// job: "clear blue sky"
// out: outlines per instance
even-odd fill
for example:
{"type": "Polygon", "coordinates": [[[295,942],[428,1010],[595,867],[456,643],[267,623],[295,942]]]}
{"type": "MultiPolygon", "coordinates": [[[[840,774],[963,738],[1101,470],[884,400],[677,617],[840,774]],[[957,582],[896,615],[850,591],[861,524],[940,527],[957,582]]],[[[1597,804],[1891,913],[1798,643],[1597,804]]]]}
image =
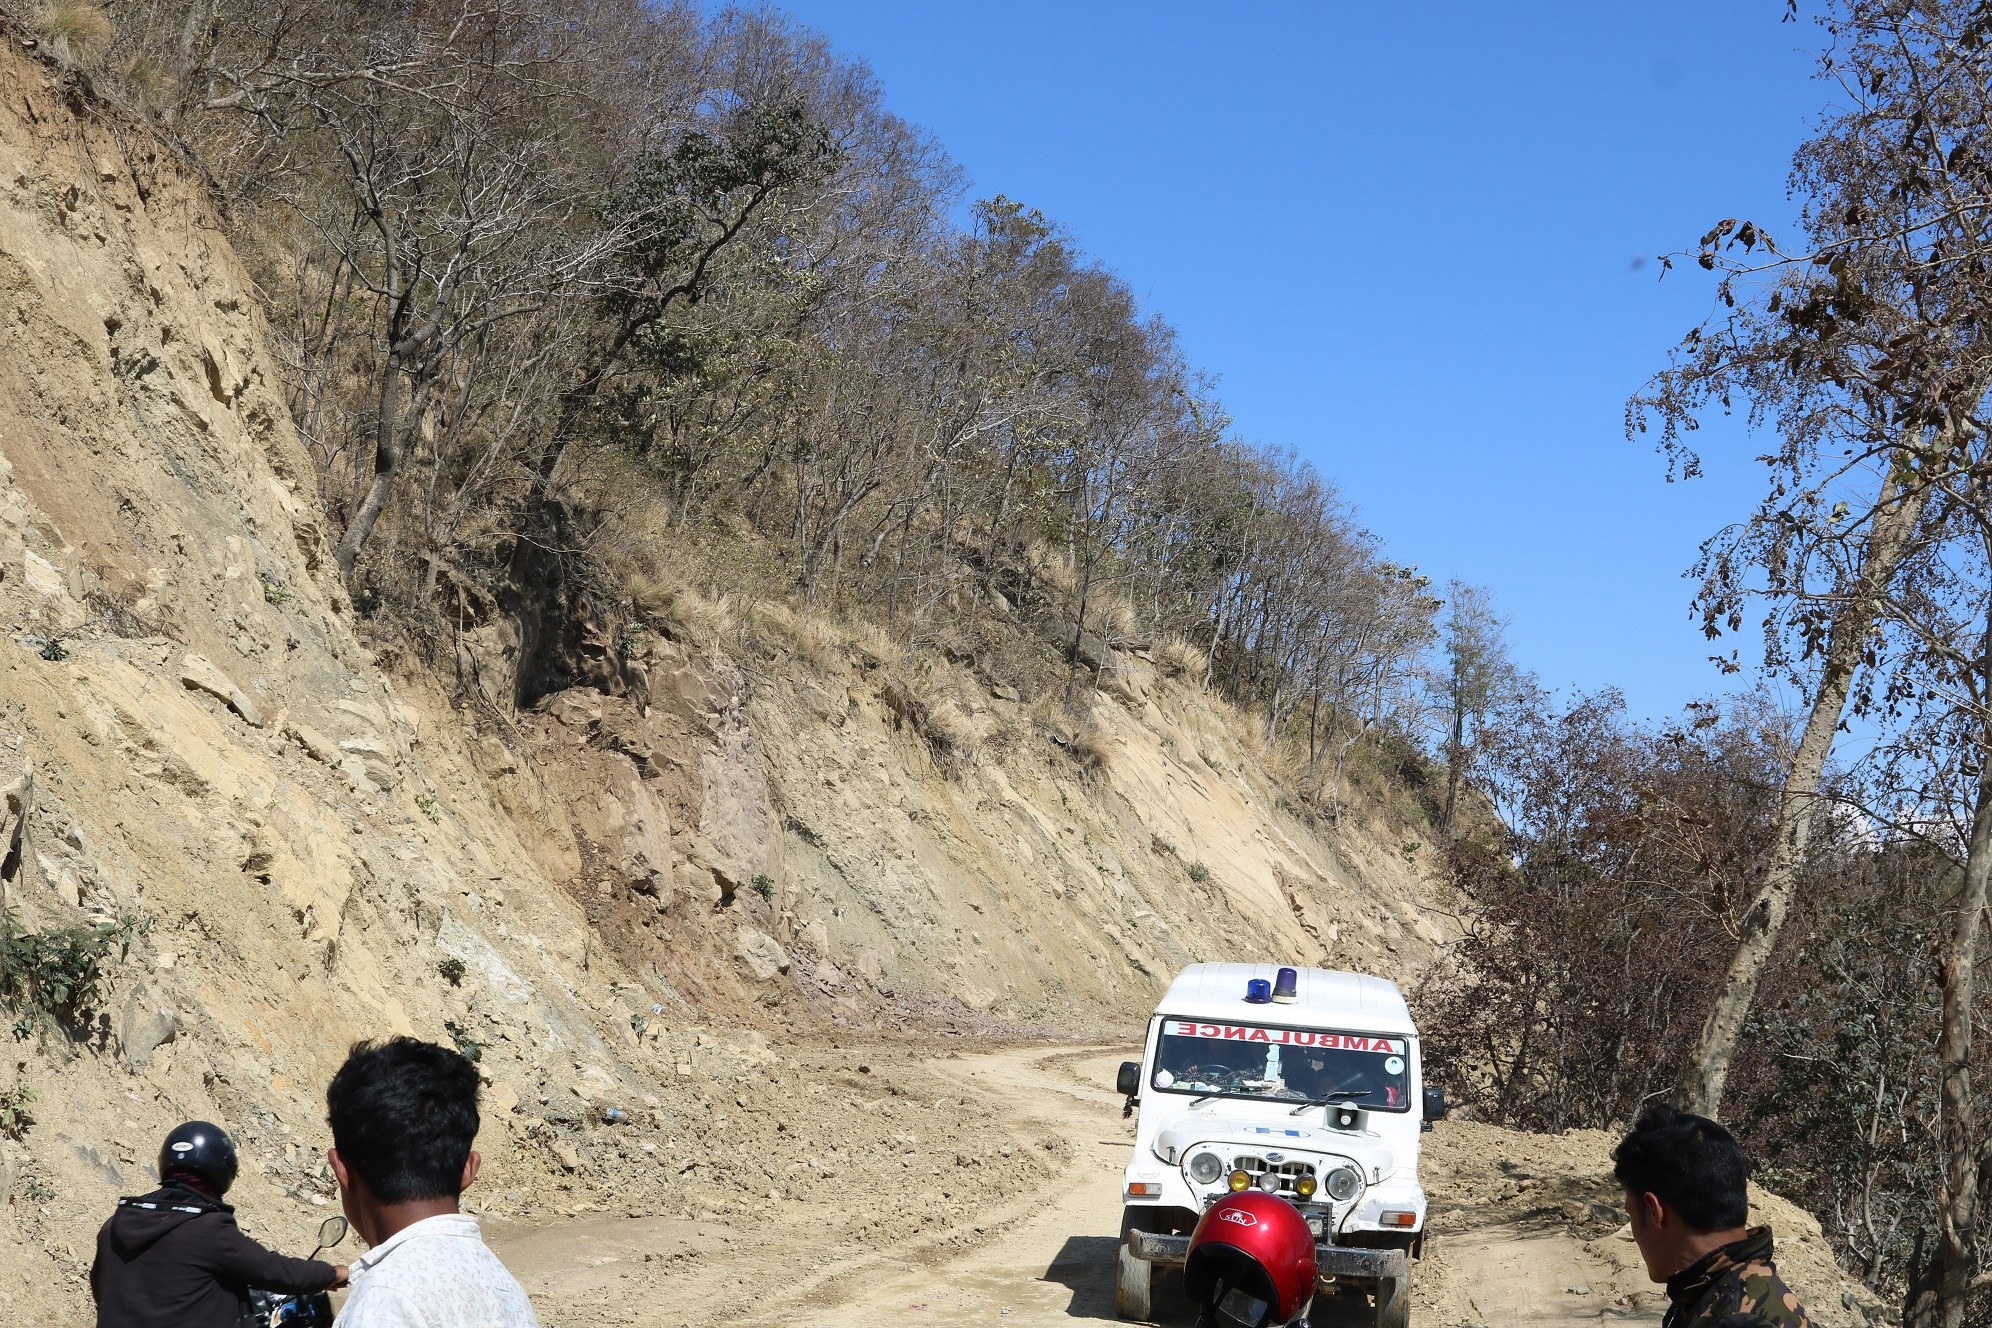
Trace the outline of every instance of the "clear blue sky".
{"type": "Polygon", "coordinates": [[[1179,329],[1192,362],[1220,377],[1219,393],[1247,438],[1300,452],[1336,481],[1397,559],[1493,588],[1519,662],[1552,686],[1622,686],[1636,713],[1659,714],[1724,686],[1689,615],[1687,568],[1702,538],[1748,511],[1763,475],[1741,430],[1705,432],[1710,477],[1671,486],[1650,447],[1623,439],[1622,404],[1710,304],[1711,288],[1692,268],[1657,282],[1656,254],[1688,245],[1725,215],[1785,221],[1787,161],[1828,94],[1811,76],[1817,27],[1780,21],[1783,0],[1391,5],[1339,3],[935,3],[931,0],[789,0],[780,6],[875,68],[892,110],[932,131],[966,171],[973,196],[1007,195],[1045,211],[1179,329]]]}

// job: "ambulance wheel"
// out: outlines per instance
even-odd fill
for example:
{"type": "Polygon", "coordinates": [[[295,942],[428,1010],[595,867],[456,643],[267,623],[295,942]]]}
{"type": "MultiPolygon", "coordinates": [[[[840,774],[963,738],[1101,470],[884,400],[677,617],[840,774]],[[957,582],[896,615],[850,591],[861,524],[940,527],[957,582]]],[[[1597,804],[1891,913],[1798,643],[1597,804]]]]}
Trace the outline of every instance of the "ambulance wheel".
{"type": "Polygon", "coordinates": [[[1408,1280],[1387,1279],[1379,1282],[1375,1297],[1375,1328],[1408,1328],[1410,1317],[1410,1299],[1408,1293],[1408,1280]]]}
{"type": "Polygon", "coordinates": [[[1130,1250],[1130,1234],[1136,1231],[1152,1231],[1158,1228],[1159,1210],[1124,1208],[1116,1261],[1115,1308],[1117,1317],[1126,1320],[1150,1320],[1153,1316],[1155,1265],[1135,1257],[1130,1250]]]}
{"type": "Polygon", "coordinates": [[[1154,1265],[1133,1255],[1127,1242],[1123,1241],[1118,1245],[1115,1291],[1115,1311],[1118,1318],[1125,1320],[1149,1320],[1152,1316],[1154,1265]]]}

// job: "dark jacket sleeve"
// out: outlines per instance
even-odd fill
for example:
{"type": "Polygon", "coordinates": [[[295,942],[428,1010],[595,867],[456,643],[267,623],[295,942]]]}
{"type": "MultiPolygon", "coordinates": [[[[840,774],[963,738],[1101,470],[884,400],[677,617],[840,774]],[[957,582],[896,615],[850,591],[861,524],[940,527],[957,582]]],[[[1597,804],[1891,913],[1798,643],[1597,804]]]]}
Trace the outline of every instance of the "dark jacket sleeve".
{"type": "Polygon", "coordinates": [[[214,1232],[210,1248],[214,1269],[225,1279],[246,1286],[288,1293],[312,1292],[328,1288],[336,1278],[336,1269],[324,1261],[290,1258],[274,1253],[242,1233],[229,1216],[221,1215],[218,1229],[214,1232]]]}
{"type": "Polygon", "coordinates": [[[99,1232],[97,1240],[96,1253],[90,1270],[89,1281],[93,1302],[100,1302],[102,1298],[101,1279],[105,1261],[105,1249],[110,1222],[106,1222],[99,1232]]]}

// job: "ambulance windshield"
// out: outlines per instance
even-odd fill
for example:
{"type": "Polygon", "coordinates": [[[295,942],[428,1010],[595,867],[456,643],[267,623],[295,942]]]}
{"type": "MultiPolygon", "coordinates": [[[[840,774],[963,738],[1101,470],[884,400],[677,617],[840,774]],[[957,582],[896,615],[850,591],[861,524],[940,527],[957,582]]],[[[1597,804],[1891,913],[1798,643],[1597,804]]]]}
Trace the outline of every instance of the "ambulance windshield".
{"type": "Polygon", "coordinates": [[[1409,1109],[1408,1041],[1401,1037],[1204,1022],[1165,1018],[1151,1077],[1151,1086],[1163,1092],[1259,1099],[1292,1103],[1338,1099],[1369,1110],[1402,1111],[1409,1109]]]}

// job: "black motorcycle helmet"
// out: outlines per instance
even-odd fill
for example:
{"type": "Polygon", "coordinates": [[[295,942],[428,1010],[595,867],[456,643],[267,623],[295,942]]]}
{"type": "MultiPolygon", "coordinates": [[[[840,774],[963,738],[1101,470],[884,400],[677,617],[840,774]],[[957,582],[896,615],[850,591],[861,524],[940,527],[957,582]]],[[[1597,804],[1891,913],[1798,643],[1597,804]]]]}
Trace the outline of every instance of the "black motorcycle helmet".
{"type": "Polygon", "coordinates": [[[238,1173],[237,1153],[227,1134],[214,1124],[203,1121],[190,1121],[177,1127],[168,1134],[160,1152],[158,1170],[162,1184],[171,1182],[176,1172],[197,1178],[219,1198],[229,1189],[238,1173]]]}

